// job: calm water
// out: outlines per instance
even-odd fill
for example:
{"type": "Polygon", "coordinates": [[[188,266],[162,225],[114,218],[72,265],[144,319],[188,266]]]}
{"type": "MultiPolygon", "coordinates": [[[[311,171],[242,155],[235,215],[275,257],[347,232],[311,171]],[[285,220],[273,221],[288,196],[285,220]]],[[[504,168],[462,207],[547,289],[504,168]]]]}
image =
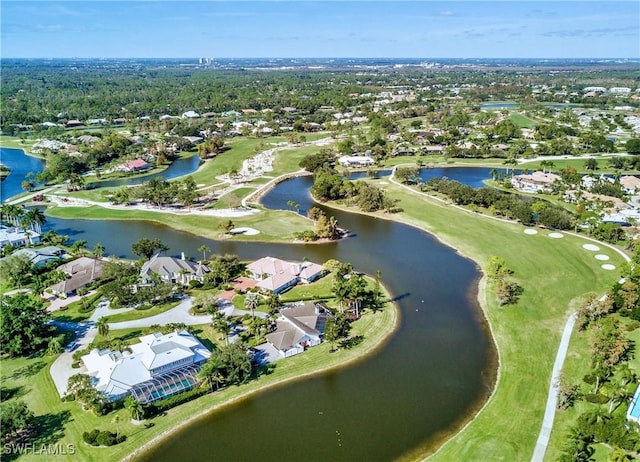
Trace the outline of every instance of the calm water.
{"type": "Polygon", "coordinates": [[[8,198],[24,192],[21,185],[28,173],[32,172],[36,174],[43,170],[45,162],[42,159],[26,155],[24,151],[20,149],[6,148],[2,147],[0,150],[0,162],[10,168],[11,172],[7,178],[0,183],[0,202],[4,201],[8,198]]]}
{"type": "Polygon", "coordinates": [[[140,185],[154,178],[163,177],[168,180],[192,173],[197,170],[200,164],[200,160],[199,156],[195,155],[190,157],[177,159],[164,171],[153,174],[132,178],[125,178],[114,180],[110,180],[98,183],[99,187],[114,187],[126,185],[140,185]]]}
{"type": "MultiPolygon", "coordinates": [[[[215,454],[217,460],[298,460],[303,453],[306,460],[392,460],[419,447],[433,447],[444,433],[454,431],[490,393],[496,368],[495,357],[475,296],[478,273],[473,263],[419,230],[397,223],[331,210],[341,225],[354,233],[356,237],[325,245],[298,245],[212,241],[152,223],[133,221],[66,220],[49,217],[45,228],[87,241],[90,248],[99,241],[106,246],[108,254],[132,258],[131,244],[142,237],[159,238],[170,247],[169,254],[199,256],[198,247],[206,243],[215,253],[234,253],[245,259],[255,259],[266,255],[301,260],[306,258],[321,263],[331,258],[352,262],[357,269],[372,274],[380,268],[383,281],[395,298],[402,313],[400,327],[382,351],[351,368],[327,373],[258,395],[193,423],[139,459],[148,461],[205,460],[215,454]]],[[[263,203],[270,208],[286,208],[287,200],[295,200],[305,212],[313,204],[308,193],[311,178],[297,178],[280,184],[263,198],[263,203]]],[[[23,162],[16,171],[29,171],[30,157],[3,151],[3,160],[11,155],[23,162]]],[[[474,178],[488,178],[488,169],[469,169],[466,174],[474,178]]],[[[446,176],[465,175],[463,169],[446,169],[446,176]]],[[[436,169],[426,169],[422,172],[434,174],[436,169]]]]}
{"type": "MultiPolygon", "coordinates": [[[[473,264],[425,233],[401,224],[331,210],[343,226],[353,231],[357,237],[326,245],[300,245],[215,242],[145,222],[94,221],[49,219],[48,226],[75,239],[86,239],[91,247],[97,242],[105,243],[108,253],[130,257],[130,244],[142,237],[158,237],[172,248],[168,253],[198,255],[197,247],[205,243],[218,253],[235,253],[245,260],[266,255],[323,262],[332,257],[352,262],[357,269],[372,274],[379,268],[385,283],[396,299],[402,313],[400,328],[381,352],[351,368],[327,373],[255,396],[191,424],[138,459],[152,461],[201,460],[298,460],[303,453],[305,460],[320,461],[356,460],[360,461],[391,460],[419,447],[433,445],[443,432],[452,431],[488,396],[493,383],[495,359],[475,297],[478,272],[473,264]]],[[[262,202],[269,207],[286,208],[286,200],[294,200],[307,210],[310,205],[308,193],[310,178],[298,178],[279,184],[262,202]]]]}

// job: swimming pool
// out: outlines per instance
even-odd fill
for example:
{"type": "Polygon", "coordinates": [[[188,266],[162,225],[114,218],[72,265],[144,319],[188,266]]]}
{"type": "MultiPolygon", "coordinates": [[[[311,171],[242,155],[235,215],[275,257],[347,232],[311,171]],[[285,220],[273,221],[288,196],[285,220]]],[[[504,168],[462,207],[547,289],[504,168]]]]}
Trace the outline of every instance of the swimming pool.
{"type": "Polygon", "coordinates": [[[627,412],[627,420],[633,420],[640,423],[640,398],[639,400],[640,392],[640,385],[636,390],[627,412]]]}

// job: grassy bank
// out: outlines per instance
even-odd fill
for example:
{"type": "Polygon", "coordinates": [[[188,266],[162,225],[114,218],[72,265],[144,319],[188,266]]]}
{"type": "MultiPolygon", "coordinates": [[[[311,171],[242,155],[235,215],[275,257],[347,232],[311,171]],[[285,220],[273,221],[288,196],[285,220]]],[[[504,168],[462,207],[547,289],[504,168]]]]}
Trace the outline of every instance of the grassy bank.
{"type": "MultiPolygon", "coordinates": [[[[154,426],[147,428],[143,425],[135,425],[130,422],[128,413],[123,409],[102,418],[81,410],[76,402],[61,402],[49,374],[53,356],[33,356],[29,358],[3,359],[1,375],[3,388],[13,390],[20,396],[27,396],[30,408],[34,411],[41,433],[36,439],[36,444],[58,443],[75,445],[75,455],[56,456],[56,460],[73,460],[94,461],[119,460],[143,448],[151,441],[174,433],[177,428],[193,418],[210,412],[215,409],[247,397],[259,391],[331,368],[340,367],[361,360],[383,346],[386,340],[394,331],[398,321],[398,313],[395,307],[389,306],[377,313],[367,313],[353,325],[352,336],[363,335],[365,340],[355,348],[339,350],[329,355],[329,344],[323,344],[309,350],[303,354],[278,362],[272,372],[242,386],[234,386],[206,396],[168,411],[165,415],[152,419],[154,426]],[[82,433],[93,428],[115,431],[116,427],[114,420],[117,415],[120,419],[119,430],[128,437],[125,442],[109,448],[93,448],[81,442],[82,433]]],[[[20,460],[30,461],[43,460],[41,456],[27,453],[20,460]]],[[[122,332],[127,338],[137,336],[140,329],[122,332]]],[[[117,331],[113,331],[112,336],[119,335],[117,331]]],[[[203,332],[207,338],[210,333],[203,332]]]]}
{"type": "MultiPolygon", "coordinates": [[[[523,226],[495,220],[464,211],[391,184],[386,187],[391,196],[398,199],[404,212],[392,216],[379,214],[384,218],[402,221],[429,231],[442,241],[484,266],[489,258],[494,255],[504,258],[525,291],[516,305],[503,308],[497,306],[493,287],[482,282],[480,301],[490,324],[500,358],[500,372],[494,393],[480,413],[431,458],[436,461],[500,459],[499,460],[530,460],[541,424],[553,363],[564,324],[569,313],[584,294],[591,291],[602,292],[617,279],[617,271],[604,271],[592,253],[581,247],[585,240],[568,235],[561,239],[550,239],[548,230],[539,230],[537,235],[525,235],[523,226]],[[518,417],[514,418],[513,409],[518,409],[518,417]]],[[[601,245],[602,252],[610,256],[610,263],[619,266],[623,257],[601,245]]],[[[423,447],[407,457],[420,460],[431,448],[423,447]]]]}
{"type": "Polygon", "coordinates": [[[261,211],[252,215],[243,217],[219,217],[196,215],[164,213],[144,210],[116,210],[95,206],[90,207],[52,207],[46,210],[47,215],[68,219],[123,220],[144,220],[172,227],[172,228],[212,239],[225,239],[273,242],[290,242],[294,240],[293,233],[297,231],[314,228],[311,221],[294,213],[283,211],[261,211]],[[239,234],[233,237],[223,235],[219,229],[220,224],[229,220],[230,218],[237,227],[249,227],[257,229],[260,233],[254,236],[239,234]]]}

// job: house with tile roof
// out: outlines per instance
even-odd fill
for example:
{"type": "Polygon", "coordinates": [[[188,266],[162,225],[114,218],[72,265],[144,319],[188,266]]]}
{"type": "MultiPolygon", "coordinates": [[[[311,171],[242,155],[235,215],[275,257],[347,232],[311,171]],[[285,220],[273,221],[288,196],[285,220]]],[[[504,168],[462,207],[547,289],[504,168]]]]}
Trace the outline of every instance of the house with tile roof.
{"type": "Polygon", "coordinates": [[[197,377],[201,367],[211,355],[210,351],[194,336],[183,330],[167,334],[155,333],[140,337],[140,343],[131,345],[123,352],[106,349],[102,350],[94,349],[90,354],[82,356],[81,360],[85,368],[85,373],[91,377],[94,388],[103,393],[112,401],[131,395],[138,401],[145,404],[191,389],[199,383],[197,377]]]}
{"type": "Polygon", "coordinates": [[[163,282],[176,283],[184,285],[188,285],[190,281],[196,280],[202,283],[206,274],[211,271],[207,266],[185,259],[183,254],[183,258],[177,258],[165,256],[161,256],[157,252],[149,261],[145,262],[140,271],[140,277],[144,283],[152,283],[158,276],[163,282]]]}
{"type": "Polygon", "coordinates": [[[275,331],[266,335],[266,339],[278,352],[283,357],[289,357],[302,352],[307,348],[320,344],[325,330],[327,320],[332,316],[328,309],[319,303],[305,303],[307,304],[282,309],[277,320],[277,326],[275,331]]]}
{"type": "Polygon", "coordinates": [[[123,164],[119,165],[116,169],[122,171],[131,173],[132,172],[140,172],[145,171],[151,169],[151,165],[144,160],[137,157],[136,159],[128,161],[123,164]]]}
{"type": "Polygon", "coordinates": [[[325,269],[320,265],[312,262],[306,261],[298,263],[282,260],[272,257],[266,256],[248,265],[247,269],[250,273],[252,278],[257,281],[257,287],[265,291],[269,291],[278,294],[283,292],[299,283],[309,283],[318,279],[324,275],[325,269]]]}

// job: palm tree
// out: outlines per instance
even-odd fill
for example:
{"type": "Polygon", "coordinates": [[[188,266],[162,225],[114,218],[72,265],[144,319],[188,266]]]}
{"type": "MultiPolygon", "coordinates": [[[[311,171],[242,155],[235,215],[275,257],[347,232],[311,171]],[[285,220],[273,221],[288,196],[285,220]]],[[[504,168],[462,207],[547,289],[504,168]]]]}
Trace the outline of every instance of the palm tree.
{"type": "Polygon", "coordinates": [[[74,255],[79,255],[83,253],[82,251],[87,248],[87,241],[83,240],[76,240],[78,241],[74,241],[73,246],[72,244],[71,250],[74,255]]]}
{"type": "Polygon", "coordinates": [[[109,326],[106,317],[102,317],[97,321],[96,325],[97,326],[99,335],[109,338],[109,326]]]}
{"type": "Polygon", "coordinates": [[[255,310],[258,306],[260,302],[260,298],[258,294],[255,292],[249,292],[246,296],[244,304],[245,304],[245,308],[249,309],[251,312],[252,317],[255,317],[255,310]]]}
{"type": "Polygon", "coordinates": [[[105,249],[104,245],[98,242],[95,245],[92,253],[95,258],[101,258],[104,254],[105,249]]]}
{"type": "Polygon", "coordinates": [[[24,213],[24,209],[16,204],[4,203],[0,208],[0,220],[5,220],[9,222],[15,226],[18,226],[20,219],[24,213]]]}
{"type": "Polygon", "coordinates": [[[215,328],[222,333],[225,339],[226,344],[229,344],[228,337],[229,325],[229,321],[224,313],[216,309],[212,317],[212,322],[215,328]]]}
{"type": "Polygon", "coordinates": [[[29,209],[25,212],[23,220],[25,220],[31,226],[33,230],[40,234],[41,232],[41,227],[46,221],[46,217],[44,213],[38,208],[33,207],[29,209]]]}
{"type": "Polygon", "coordinates": [[[203,245],[198,248],[198,251],[203,253],[203,262],[206,261],[206,253],[211,251],[211,250],[208,246],[204,245],[203,245]]]}
{"type": "Polygon", "coordinates": [[[116,414],[113,419],[113,420],[116,425],[116,441],[119,440],[119,431],[120,415],[118,414],[116,414]]]}
{"type": "Polygon", "coordinates": [[[141,403],[132,396],[128,395],[124,401],[124,405],[125,409],[127,409],[130,414],[132,419],[136,420],[140,420],[144,413],[144,409],[141,403]]]}

